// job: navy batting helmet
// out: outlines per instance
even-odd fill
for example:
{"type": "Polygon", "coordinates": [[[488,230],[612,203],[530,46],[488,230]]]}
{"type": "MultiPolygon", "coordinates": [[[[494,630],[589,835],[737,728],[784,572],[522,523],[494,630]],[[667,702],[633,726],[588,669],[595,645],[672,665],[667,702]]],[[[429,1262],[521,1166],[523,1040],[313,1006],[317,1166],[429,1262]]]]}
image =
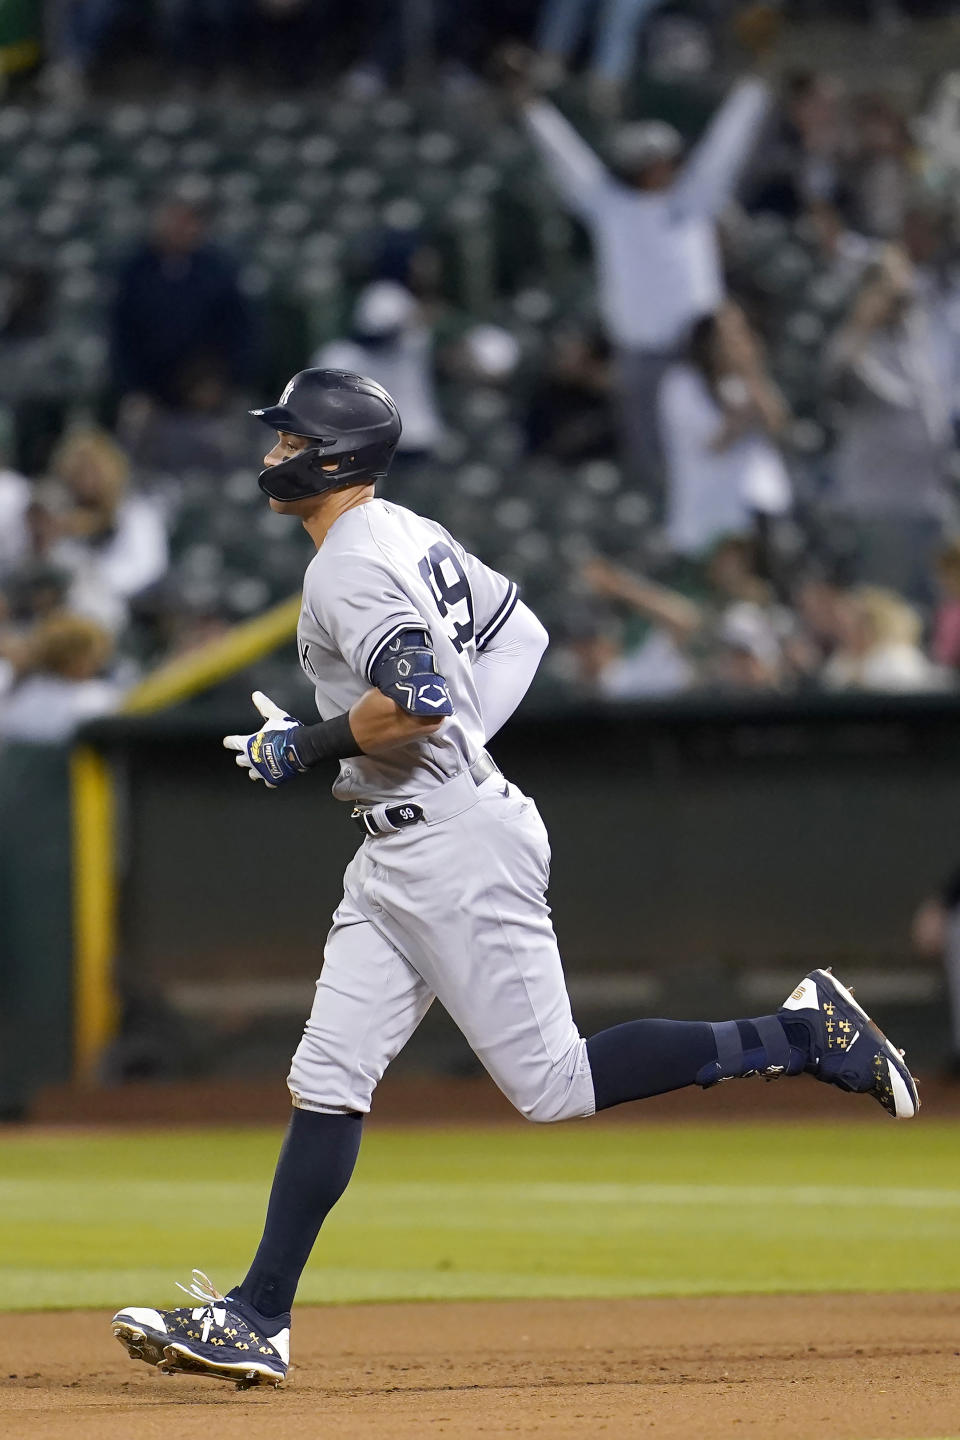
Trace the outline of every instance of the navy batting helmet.
{"type": "Polygon", "coordinates": [[[276,405],[249,412],[275,429],[309,439],[312,443],[304,450],[259,474],[259,485],[266,495],[285,502],[315,496],[334,488],[376,482],[386,476],[402,430],[397,406],[387,391],[374,380],[348,372],[315,368],[300,371],[288,384],[276,405]],[[339,461],[336,470],[322,468],[339,461]]]}

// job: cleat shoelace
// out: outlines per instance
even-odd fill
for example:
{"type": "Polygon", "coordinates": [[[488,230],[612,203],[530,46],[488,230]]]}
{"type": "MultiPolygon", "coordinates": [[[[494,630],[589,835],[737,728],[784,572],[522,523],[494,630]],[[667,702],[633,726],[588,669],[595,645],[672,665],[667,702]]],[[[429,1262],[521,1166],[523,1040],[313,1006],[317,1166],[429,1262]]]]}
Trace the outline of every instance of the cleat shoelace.
{"type": "Polygon", "coordinates": [[[200,1304],[190,1312],[193,1319],[202,1323],[202,1329],[200,1338],[203,1343],[207,1342],[214,1324],[222,1325],[225,1321],[226,1309],[226,1299],[215,1287],[204,1272],[194,1269],[190,1286],[186,1287],[176,1281],[177,1287],[200,1304]],[[216,1308],[222,1309],[219,1321],[216,1314],[216,1308]]]}
{"type": "Polygon", "coordinates": [[[176,1281],[179,1289],[192,1298],[201,1302],[202,1306],[212,1306],[216,1304],[225,1305],[225,1298],[215,1287],[204,1272],[194,1269],[190,1286],[186,1287],[176,1281]]]}

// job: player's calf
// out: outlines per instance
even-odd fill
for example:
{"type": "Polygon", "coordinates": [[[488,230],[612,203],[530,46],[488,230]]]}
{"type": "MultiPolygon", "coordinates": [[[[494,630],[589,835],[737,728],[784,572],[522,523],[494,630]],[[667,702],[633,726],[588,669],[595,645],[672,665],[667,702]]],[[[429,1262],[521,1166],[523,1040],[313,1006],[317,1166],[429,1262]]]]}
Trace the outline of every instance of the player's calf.
{"type": "Polygon", "coordinates": [[[828,971],[811,971],[776,1014],[720,1023],[638,1020],[595,1034],[586,1044],[598,1110],[695,1084],[708,1088],[728,1079],[760,1076],[769,1079],[806,1073],[849,1092],[870,1094],[895,1118],[910,1118],[919,1108],[916,1084],[903,1057],[846,990],[828,971]]]}

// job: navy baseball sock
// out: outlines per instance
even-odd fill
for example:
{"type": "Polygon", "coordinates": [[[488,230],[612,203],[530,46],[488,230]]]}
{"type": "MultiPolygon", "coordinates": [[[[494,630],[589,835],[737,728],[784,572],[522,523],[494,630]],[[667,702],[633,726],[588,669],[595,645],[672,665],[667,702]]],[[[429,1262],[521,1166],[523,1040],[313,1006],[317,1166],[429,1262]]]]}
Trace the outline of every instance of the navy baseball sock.
{"type": "Polygon", "coordinates": [[[356,1113],[330,1114],[294,1108],[277,1164],[262,1239],[247,1276],[231,1293],[268,1320],[290,1311],[299,1280],[325,1218],[343,1193],[351,1177],[359,1151],[363,1117],[356,1113]]]}
{"type": "Polygon", "coordinates": [[[647,1019],[631,1021],[600,1032],[586,1041],[598,1111],[628,1101],[646,1098],[697,1083],[707,1086],[729,1075],[740,1075],[775,1064],[788,1074],[798,1073],[809,1059],[810,1031],[803,1023],[785,1023],[775,1015],[754,1020],[713,1023],[647,1019]]]}

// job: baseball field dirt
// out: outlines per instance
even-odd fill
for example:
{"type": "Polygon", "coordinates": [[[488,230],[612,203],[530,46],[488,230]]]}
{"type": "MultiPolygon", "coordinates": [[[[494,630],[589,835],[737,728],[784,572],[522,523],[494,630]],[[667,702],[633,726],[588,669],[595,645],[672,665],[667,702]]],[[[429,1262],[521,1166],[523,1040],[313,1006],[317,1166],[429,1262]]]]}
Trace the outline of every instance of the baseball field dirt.
{"type": "Polygon", "coordinates": [[[190,1440],[227,1432],[252,1440],[299,1440],[323,1435],[345,1440],[406,1440],[415,1437],[535,1436],[552,1440],[655,1435],[663,1440],[761,1440],[943,1440],[960,1432],[960,1296],[940,1294],[862,1295],[376,1305],[304,1309],[297,1318],[293,1370],[284,1389],[240,1392],[222,1382],[163,1376],[129,1360],[110,1334],[108,1316],[94,1311],[0,1315],[0,1433],[8,1440],[190,1440]]]}

